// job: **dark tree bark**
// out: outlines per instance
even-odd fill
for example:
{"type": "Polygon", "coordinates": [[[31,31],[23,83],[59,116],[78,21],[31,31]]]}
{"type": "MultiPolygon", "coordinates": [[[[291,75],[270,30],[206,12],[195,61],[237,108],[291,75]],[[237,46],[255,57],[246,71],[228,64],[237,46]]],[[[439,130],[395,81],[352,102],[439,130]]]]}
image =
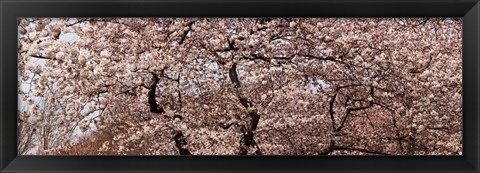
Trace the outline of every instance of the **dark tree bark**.
{"type": "Polygon", "coordinates": [[[188,149],[183,147],[185,146],[184,145],[188,144],[187,143],[183,134],[181,131],[175,131],[174,137],[175,145],[177,148],[181,156],[182,155],[192,155],[188,149]]]}
{"type": "MultiPolygon", "coordinates": [[[[242,131],[244,134],[240,142],[239,156],[240,155],[244,155],[248,154],[248,149],[251,147],[256,147],[256,149],[255,154],[259,155],[263,155],[262,154],[258,146],[254,140],[254,135],[258,125],[259,119],[260,121],[260,116],[256,110],[250,110],[248,113],[251,119],[250,118],[249,127],[247,128],[242,128],[242,131]]],[[[238,98],[239,98],[241,104],[247,109],[249,109],[252,105],[253,104],[241,95],[240,91],[238,91],[241,85],[240,81],[238,78],[238,74],[236,70],[236,66],[235,62],[229,70],[229,76],[232,83],[235,84],[236,89],[237,89],[236,93],[238,98]]]]}
{"type": "MultiPolygon", "coordinates": [[[[158,82],[159,84],[160,79],[157,74],[152,73],[152,82],[153,82],[148,93],[148,100],[151,112],[157,113],[161,114],[166,112],[165,111],[161,105],[160,107],[156,101],[156,89],[158,82]]],[[[181,156],[182,155],[192,155],[188,149],[183,147],[187,144],[187,143],[184,136],[182,132],[174,129],[174,136],[173,138],[175,142],[175,146],[176,146],[181,156]]],[[[181,120],[184,118],[180,115],[174,115],[173,119],[177,118],[181,120]]]]}
{"type": "Polygon", "coordinates": [[[156,99],[156,88],[158,83],[160,79],[159,78],[156,74],[152,73],[152,80],[153,82],[148,93],[148,102],[150,107],[150,111],[154,113],[160,113],[158,114],[165,113],[164,109],[157,104],[156,99]]]}

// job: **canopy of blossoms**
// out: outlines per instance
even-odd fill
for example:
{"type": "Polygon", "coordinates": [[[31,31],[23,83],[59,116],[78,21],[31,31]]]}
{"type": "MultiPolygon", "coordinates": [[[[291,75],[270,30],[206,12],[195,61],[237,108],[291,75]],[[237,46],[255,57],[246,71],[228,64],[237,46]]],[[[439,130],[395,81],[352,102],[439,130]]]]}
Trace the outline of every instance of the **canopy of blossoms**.
{"type": "Polygon", "coordinates": [[[85,155],[338,155],[462,155],[462,20],[454,18],[220,18],[81,18],[72,19],[24,18],[18,20],[19,122],[19,153],[24,154],[85,155]]]}

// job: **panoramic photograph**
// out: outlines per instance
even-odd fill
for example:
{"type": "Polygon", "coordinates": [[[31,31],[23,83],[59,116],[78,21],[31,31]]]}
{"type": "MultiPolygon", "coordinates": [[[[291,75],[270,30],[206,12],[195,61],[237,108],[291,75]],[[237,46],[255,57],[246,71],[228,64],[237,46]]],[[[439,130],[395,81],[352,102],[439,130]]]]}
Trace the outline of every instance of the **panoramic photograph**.
{"type": "Polygon", "coordinates": [[[355,155],[395,156],[462,155],[462,18],[18,18],[18,95],[17,142],[19,155],[248,155],[308,156],[355,155]]]}

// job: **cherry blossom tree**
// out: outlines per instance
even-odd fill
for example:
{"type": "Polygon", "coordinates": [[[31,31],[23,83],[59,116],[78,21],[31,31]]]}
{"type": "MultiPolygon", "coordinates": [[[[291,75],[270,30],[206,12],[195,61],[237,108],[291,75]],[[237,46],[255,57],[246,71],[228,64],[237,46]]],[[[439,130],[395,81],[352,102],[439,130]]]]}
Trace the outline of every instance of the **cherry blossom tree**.
{"type": "Polygon", "coordinates": [[[19,38],[18,51],[19,86],[28,84],[29,88],[19,87],[20,107],[19,126],[24,128],[27,121],[30,128],[21,130],[19,142],[23,147],[32,129],[49,126],[52,145],[37,148],[39,154],[180,155],[408,155],[462,155],[462,20],[455,18],[259,18],[80,18],[75,19],[25,18],[19,20],[19,38]],[[64,38],[69,34],[79,38],[69,41],[64,38]],[[35,104],[40,98],[47,106],[35,104]],[[48,121],[37,117],[50,117],[48,121]]]}

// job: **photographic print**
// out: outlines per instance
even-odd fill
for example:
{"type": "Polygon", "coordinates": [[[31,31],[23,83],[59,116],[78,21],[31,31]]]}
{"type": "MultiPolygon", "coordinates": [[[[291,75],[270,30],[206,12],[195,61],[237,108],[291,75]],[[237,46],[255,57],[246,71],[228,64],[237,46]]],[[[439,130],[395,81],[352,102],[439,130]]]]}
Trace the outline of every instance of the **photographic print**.
{"type": "Polygon", "coordinates": [[[300,155],[462,155],[462,18],[18,18],[18,155],[300,155]]]}

